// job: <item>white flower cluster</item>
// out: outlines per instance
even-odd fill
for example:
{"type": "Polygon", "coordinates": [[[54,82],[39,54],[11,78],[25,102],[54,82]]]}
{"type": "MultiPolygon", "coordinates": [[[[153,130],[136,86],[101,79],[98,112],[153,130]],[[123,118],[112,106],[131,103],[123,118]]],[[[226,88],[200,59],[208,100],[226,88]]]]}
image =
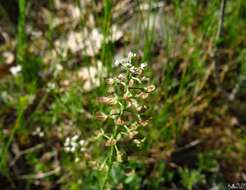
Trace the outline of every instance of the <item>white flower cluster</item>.
{"type": "Polygon", "coordinates": [[[85,151],[86,141],[82,139],[79,138],[81,137],[77,134],[72,137],[67,137],[65,141],[64,146],[66,148],[64,148],[66,152],[74,152],[78,150],[81,152],[84,152],[85,151]]]}
{"type": "Polygon", "coordinates": [[[37,127],[35,131],[33,131],[32,135],[35,136],[43,137],[44,136],[44,132],[42,131],[41,127],[37,127]]]}
{"type": "Polygon", "coordinates": [[[114,65],[115,63],[115,66],[130,67],[131,67],[131,63],[132,59],[136,57],[136,54],[131,52],[130,53],[129,51],[128,56],[127,58],[116,59],[114,65]]]}
{"type": "Polygon", "coordinates": [[[63,70],[63,66],[61,64],[58,64],[54,65],[54,70],[53,73],[54,71],[54,76],[57,77],[63,70]]]}
{"type": "Polygon", "coordinates": [[[128,70],[133,74],[141,74],[142,71],[146,68],[147,64],[146,63],[142,63],[141,62],[140,67],[135,67],[132,62],[133,62],[133,59],[137,57],[136,53],[130,52],[129,51],[127,58],[124,58],[115,60],[114,66],[115,64],[115,66],[119,66],[124,70],[128,70]]]}
{"type": "Polygon", "coordinates": [[[19,73],[20,73],[22,69],[21,65],[16,65],[18,66],[14,66],[10,68],[10,70],[11,74],[15,76],[19,73]]]}

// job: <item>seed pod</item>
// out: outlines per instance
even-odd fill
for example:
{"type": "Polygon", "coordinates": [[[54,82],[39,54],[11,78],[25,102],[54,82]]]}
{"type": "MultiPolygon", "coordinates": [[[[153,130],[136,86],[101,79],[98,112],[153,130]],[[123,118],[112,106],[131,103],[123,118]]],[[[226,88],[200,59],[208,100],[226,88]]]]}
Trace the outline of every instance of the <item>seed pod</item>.
{"type": "Polygon", "coordinates": [[[117,141],[114,139],[110,139],[106,141],[105,146],[111,146],[115,145],[117,141]]]}
{"type": "Polygon", "coordinates": [[[119,74],[117,78],[121,81],[125,81],[126,79],[126,75],[121,73],[122,74],[119,74]]]}
{"type": "Polygon", "coordinates": [[[131,79],[128,84],[129,87],[133,87],[134,83],[134,81],[135,80],[131,79]]]}
{"type": "Polygon", "coordinates": [[[123,98],[124,100],[128,100],[132,98],[133,97],[131,93],[129,91],[125,93],[124,92],[123,98]]]}
{"type": "Polygon", "coordinates": [[[120,112],[120,110],[116,108],[114,110],[113,108],[110,112],[110,115],[118,115],[120,112]]]}
{"type": "Polygon", "coordinates": [[[96,115],[96,119],[100,121],[104,121],[107,120],[108,116],[102,112],[97,112],[96,115]]]}
{"type": "Polygon", "coordinates": [[[137,98],[138,97],[142,99],[146,99],[148,97],[148,93],[143,92],[139,92],[141,93],[137,94],[137,98]]]}
{"type": "Polygon", "coordinates": [[[137,140],[139,139],[134,139],[133,141],[138,147],[141,143],[141,141],[137,140]]]}
{"type": "Polygon", "coordinates": [[[128,103],[127,101],[128,105],[127,103],[128,107],[134,107],[135,108],[139,107],[138,101],[135,99],[129,99],[128,103]]]}
{"type": "Polygon", "coordinates": [[[106,78],[106,83],[109,85],[113,85],[115,81],[113,78],[108,78],[107,80],[106,78]]]}
{"type": "Polygon", "coordinates": [[[115,91],[114,87],[110,86],[109,85],[107,92],[110,94],[114,93],[115,91]]]}
{"type": "Polygon", "coordinates": [[[144,105],[145,106],[140,106],[136,108],[138,112],[143,113],[148,109],[148,107],[144,105]]]}
{"type": "Polygon", "coordinates": [[[148,92],[149,93],[154,91],[155,90],[155,86],[154,85],[150,85],[145,88],[146,92],[148,92]]]}
{"type": "Polygon", "coordinates": [[[129,134],[129,138],[131,139],[135,138],[133,137],[135,136],[139,133],[136,131],[130,131],[129,134]]]}
{"type": "Polygon", "coordinates": [[[99,97],[98,100],[98,102],[106,105],[115,105],[117,102],[115,98],[105,97],[99,97]]]}
{"type": "Polygon", "coordinates": [[[124,121],[119,117],[115,122],[116,125],[123,125],[127,122],[124,121]]]}
{"type": "Polygon", "coordinates": [[[118,162],[122,162],[123,161],[122,156],[123,154],[121,152],[117,151],[117,153],[116,158],[118,162]]]}
{"type": "Polygon", "coordinates": [[[147,84],[145,83],[149,82],[149,78],[148,78],[144,76],[141,78],[141,82],[147,84]]]}
{"type": "Polygon", "coordinates": [[[149,123],[149,121],[147,120],[141,120],[140,119],[139,124],[144,127],[148,125],[149,123]]]}

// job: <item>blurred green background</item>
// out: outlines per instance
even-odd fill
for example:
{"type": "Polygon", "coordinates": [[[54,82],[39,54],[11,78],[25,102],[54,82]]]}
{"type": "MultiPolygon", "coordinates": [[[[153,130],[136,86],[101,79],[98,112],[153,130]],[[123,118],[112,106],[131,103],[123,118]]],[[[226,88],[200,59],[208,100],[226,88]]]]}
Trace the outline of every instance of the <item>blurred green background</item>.
{"type": "Polygon", "coordinates": [[[85,151],[69,154],[64,151],[65,138],[78,133],[85,140],[96,135],[100,129],[113,124],[109,122],[99,122],[95,120],[95,112],[106,109],[97,103],[96,99],[106,94],[105,78],[119,74],[119,68],[113,64],[115,60],[125,56],[131,51],[137,54],[139,62],[147,62],[147,75],[156,89],[146,102],[150,124],[140,131],[145,140],[142,146],[138,147],[132,143],[124,142],[121,147],[124,153],[124,159],[122,163],[115,162],[110,173],[108,189],[150,190],[148,189],[165,190],[173,189],[202,190],[227,189],[227,184],[246,182],[246,48],[246,1],[242,0],[110,0],[0,0],[0,189],[7,190],[17,189],[22,190],[40,189],[51,190],[96,190],[100,188],[103,172],[95,166],[108,154],[108,148],[96,141],[88,145],[85,151]]]}

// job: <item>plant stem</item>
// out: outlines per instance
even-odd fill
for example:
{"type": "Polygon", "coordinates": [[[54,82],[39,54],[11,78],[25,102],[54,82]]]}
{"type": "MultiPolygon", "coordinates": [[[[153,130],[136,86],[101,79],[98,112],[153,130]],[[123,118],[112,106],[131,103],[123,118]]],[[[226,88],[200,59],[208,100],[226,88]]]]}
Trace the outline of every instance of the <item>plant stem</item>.
{"type": "Polygon", "coordinates": [[[17,43],[17,60],[17,64],[23,64],[25,52],[26,45],[25,40],[26,40],[25,29],[25,11],[26,1],[24,0],[20,0],[19,3],[19,13],[18,26],[17,43]]]}
{"type": "MultiPolygon", "coordinates": [[[[102,190],[104,190],[106,186],[108,179],[113,163],[114,151],[114,146],[116,145],[112,145],[110,151],[109,158],[108,169],[105,177],[102,184],[101,189],[102,190]]],[[[114,129],[113,136],[113,138],[114,140],[117,134],[118,128],[117,124],[114,129]]]]}

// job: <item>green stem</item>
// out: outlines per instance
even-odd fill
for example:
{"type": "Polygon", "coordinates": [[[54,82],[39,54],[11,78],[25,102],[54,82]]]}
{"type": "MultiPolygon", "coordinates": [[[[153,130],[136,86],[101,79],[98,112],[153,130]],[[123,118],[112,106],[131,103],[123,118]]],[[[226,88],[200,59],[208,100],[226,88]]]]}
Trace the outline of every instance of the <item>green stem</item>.
{"type": "Polygon", "coordinates": [[[18,26],[17,43],[17,63],[19,64],[23,64],[25,51],[26,46],[25,39],[26,41],[25,28],[25,12],[26,0],[20,0],[19,3],[19,15],[18,26]]]}
{"type": "MultiPolygon", "coordinates": [[[[110,149],[109,160],[107,161],[109,161],[108,165],[108,169],[105,177],[102,183],[102,185],[100,189],[103,190],[105,189],[109,176],[109,174],[110,174],[113,163],[114,151],[114,146],[116,145],[112,145],[110,149]]],[[[118,128],[118,126],[115,126],[113,134],[113,139],[115,139],[117,134],[118,128]]]]}

